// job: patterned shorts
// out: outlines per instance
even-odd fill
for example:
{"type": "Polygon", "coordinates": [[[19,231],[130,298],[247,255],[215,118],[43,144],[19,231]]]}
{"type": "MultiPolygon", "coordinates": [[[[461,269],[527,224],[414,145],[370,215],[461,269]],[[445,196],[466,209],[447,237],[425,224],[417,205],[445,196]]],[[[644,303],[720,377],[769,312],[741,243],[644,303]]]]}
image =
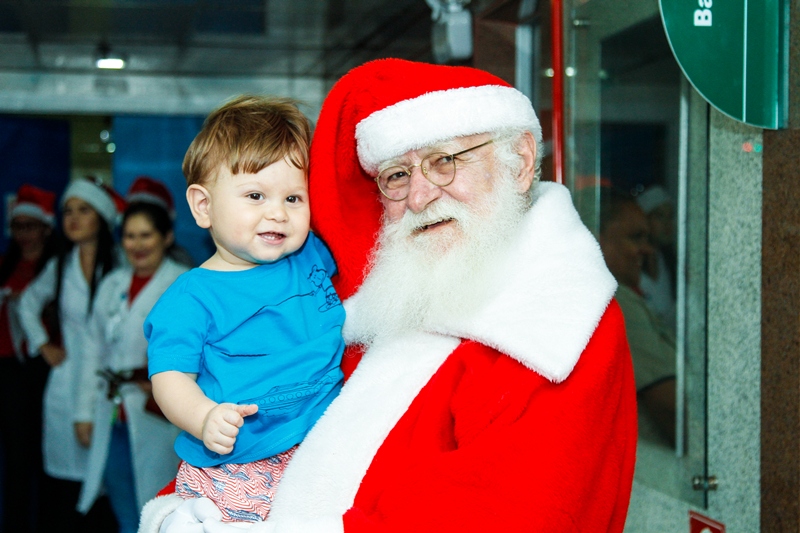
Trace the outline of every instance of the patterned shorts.
{"type": "Polygon", "coordinates": [[[284,452],[255,462],[240,464],[225,464],[214,467],[197,468],[190,465],[184,461],[180,465],[176,480],[176,493],[185,499],[196,497],[206,497],[214,501],[222,513],[224,522],[237,521],[248,521],[252,522],[266,520],[279,482],[288,463],[297,448],[296,446],[284,452]]]}

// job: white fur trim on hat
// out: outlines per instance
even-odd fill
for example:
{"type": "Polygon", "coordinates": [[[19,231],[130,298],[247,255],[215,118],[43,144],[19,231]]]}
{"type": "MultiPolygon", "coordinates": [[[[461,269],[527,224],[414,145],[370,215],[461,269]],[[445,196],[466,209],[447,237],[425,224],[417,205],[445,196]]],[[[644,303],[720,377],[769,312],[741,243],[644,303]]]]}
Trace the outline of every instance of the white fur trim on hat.
{"type": "Polygon", "coordinates": [[[101,187],[87,180],[80,179],[71,182],[63,194],[61,203],[62,207],[68,199],[74,197],[82,199],[92,206],[98,213],[108,224],[111,229],[116,225],[118,214],[115,203],[109,194],[101,187]]]}
{"type": "Polygon", "coordinates": [[[12,208],[10,214],[10,220],[17,216],[28,216],[43,222],[48,225],[53,226],[55,221],[54,215],[50,213],[46,213],[42,208],[42,207],[32,203],[19,203],[12,208]]]}
{"type": "Polygon", "coordinates": [[[496,131],[507,128],[519,128],[531,131],[539,144],[542,138],[541,127],[529,99],[522,93],[514,88],[497,85],[485,85],[430,92],[415,98],[402,101],[373,113],[361,121],[356,127],[356,136],[359,160],[364,170],[376,176],[380,163],[416,149],[457,137],[496,131]]]}

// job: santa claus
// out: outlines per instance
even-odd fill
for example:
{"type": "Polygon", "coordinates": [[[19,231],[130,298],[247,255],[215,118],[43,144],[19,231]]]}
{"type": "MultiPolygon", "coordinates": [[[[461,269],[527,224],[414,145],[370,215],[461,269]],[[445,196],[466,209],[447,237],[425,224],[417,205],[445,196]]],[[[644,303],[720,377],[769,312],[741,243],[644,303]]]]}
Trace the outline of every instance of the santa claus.
{"type": "MultiPolygon", "coordinates": [[[[284,475],[267,521],[249,526],[250,531],[313,533],[489,531],[622,532],[631,490],[636,448],[636,407],[632,366],[620,310],[613,297],[617,284],[606,267],[597,242],[581,222],[566,187],[538,181],[542,130],[528,98],[498,78],[480,70],[386,59],[355,67],[334,86],[323,105],[312,145],[310,180],[313,228],[329,245],[338,263],[337,289],[348,311],[344,335],[350,347],[343,361],[349,380],[301,445],[284,475]]],[[[218,523],[218,514],[208,500],[182,500],[173,494],[151,500],[144,512],[140,532],[239,531],[238,525],[218,523]]]]}

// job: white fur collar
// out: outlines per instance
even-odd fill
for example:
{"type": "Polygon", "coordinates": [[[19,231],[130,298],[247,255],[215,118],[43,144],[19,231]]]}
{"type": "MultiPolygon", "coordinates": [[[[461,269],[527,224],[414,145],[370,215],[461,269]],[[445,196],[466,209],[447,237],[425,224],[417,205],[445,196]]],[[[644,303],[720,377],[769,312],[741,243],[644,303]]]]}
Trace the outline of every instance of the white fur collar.
{"type": "MultiPolygon", "coordinates": [[[[487,278],[493,285],[492,296],[480,312],[471,317],[454,316],[430,332],[481,342],[507,354],[553,382],[561,382],[570,374],[616,290],[617,283],[607,268],[597,241],[583,224],[573,206],[568,189],[552,182],[543,182],[536,185],[532,208],[526,216],[505,260],[500,258],[494,270],[487,278]]],[[[360,322],[357,293],[345,303],[348,317],[344,332],[346,339],[353,336],[360,322]]]]}

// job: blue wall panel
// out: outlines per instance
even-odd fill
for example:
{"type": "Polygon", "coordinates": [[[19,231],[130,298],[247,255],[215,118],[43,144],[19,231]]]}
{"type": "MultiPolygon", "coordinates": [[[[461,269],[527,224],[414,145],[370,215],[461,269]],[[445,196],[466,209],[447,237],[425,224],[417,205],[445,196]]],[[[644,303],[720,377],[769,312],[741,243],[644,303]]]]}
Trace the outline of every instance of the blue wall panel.
{"type": "Polygon", "coordinates": [[[60,197],[70,177],[70,130],[68,121],[46,119],[26,118],[0,115],[0,200],[0,220],[3,224],[3,231],[0,231],[0,252],[5,252],[8,242],[7,208],[10,197],[15,196],[18,187],[25,182],[54,192],[60,197]]]}
{"type": "Polygon", "coordinates": [[[116,116],[113,122],[113,137],[116,147],[113,165],[113,179],[115,188],[124,195],[137,176],[146,175],[163,182],[168,186],[174,198],[177,216],[175,226],[176,241],[192,254],[196,264],[200,264],[214,253],[214,246],[207,231],[196,226],[185,199],[186,184],[181,169],[183,158],[190,143],[201,128],[204,117],[116,116]]]}

